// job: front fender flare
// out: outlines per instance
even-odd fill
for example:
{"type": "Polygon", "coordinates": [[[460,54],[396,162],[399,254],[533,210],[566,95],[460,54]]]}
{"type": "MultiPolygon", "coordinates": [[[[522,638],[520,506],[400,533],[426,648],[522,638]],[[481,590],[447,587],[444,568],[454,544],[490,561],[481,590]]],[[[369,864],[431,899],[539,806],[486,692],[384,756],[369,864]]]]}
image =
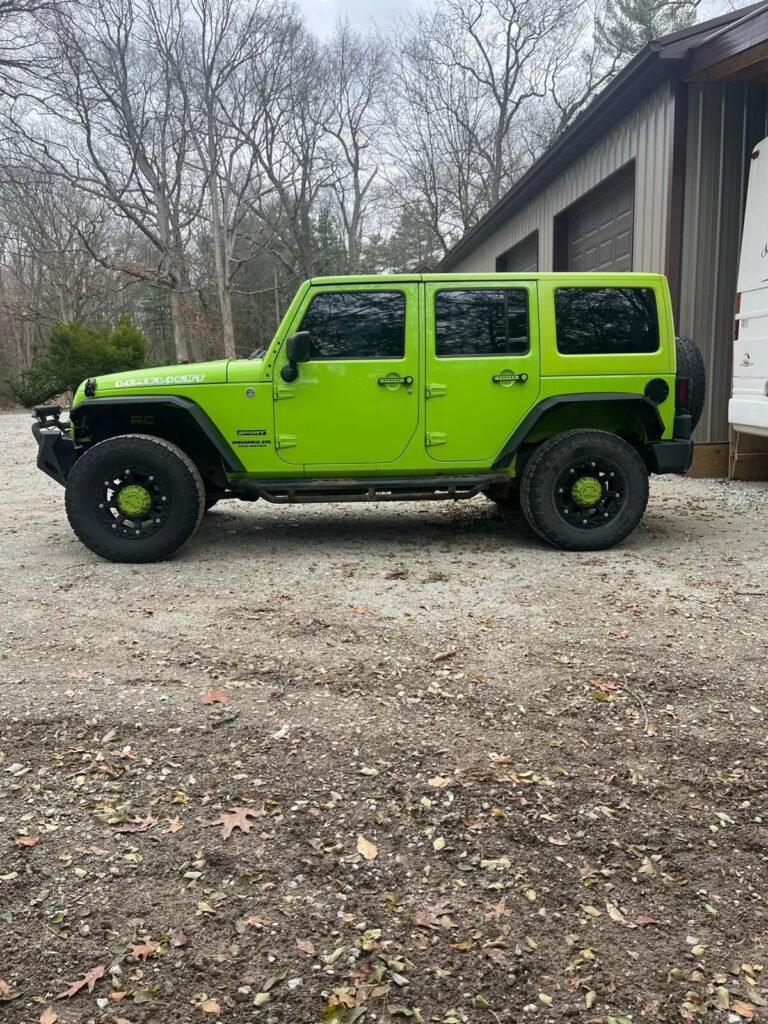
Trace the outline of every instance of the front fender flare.
{"type": "Polygon", "coordinates": [[[104,413],[114,408],[124,409],[131,406],[139,408],[150,406],[165,406],[181,410],[208,441],[220,457],[227,471],[233,473],[244,473],[245,468],[240,459],[230,446],[219,429],[204,410],[191,399],[184,396],[172,395],[127,395],[110,397],[85,399],[70,410],[70,420],[78,430],[90,412],[104,413]]]}

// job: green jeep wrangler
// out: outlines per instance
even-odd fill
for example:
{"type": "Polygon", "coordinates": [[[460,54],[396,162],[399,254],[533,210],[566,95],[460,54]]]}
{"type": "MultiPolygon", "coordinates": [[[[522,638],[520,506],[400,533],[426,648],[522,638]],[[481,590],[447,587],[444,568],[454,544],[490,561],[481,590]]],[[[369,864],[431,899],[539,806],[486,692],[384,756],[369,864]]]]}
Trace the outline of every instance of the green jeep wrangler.
{"type": "Polygon", "coordinates": [[[206,510],[224,497],[277,503],[457,499],[484,494],[504,509],[521,508],[528,523],[545,541],[567,550],[603,549],[622,541],[640,521],[647,503],[649,473],[684,473],[692,461],[691,432],[702,410],[704,379],[700,353],[689,339],[675,339],[668,289],[663,275],[627,274],[405,275],[311,279],[300,287],[268,349],[244,359],[147,369],[89,379],[76,391],[68,423],[61,423],[59,405],[34,409],[39,468],[66,487],[66,512],[75,534],[96,554],[117,562],[148,562],[170,557],[193,534],[206,510]]]}

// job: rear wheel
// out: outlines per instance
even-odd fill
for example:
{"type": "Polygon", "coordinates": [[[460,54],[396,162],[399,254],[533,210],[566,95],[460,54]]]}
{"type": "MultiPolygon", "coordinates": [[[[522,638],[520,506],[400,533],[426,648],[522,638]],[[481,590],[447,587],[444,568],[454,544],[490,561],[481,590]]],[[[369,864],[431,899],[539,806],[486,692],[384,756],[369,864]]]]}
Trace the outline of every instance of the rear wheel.
{"type": "Polygon", "coordinates": [[[610,547],[620,542],[638,525],[646,508],[648,496],[648,474],[641,457],[629,443],[610,433],[594,430],[572,430],[543,442],[528,461],[521,480],[521,497],[523,514],[534,531],[554,546],[567,550],[597,550],[610,547]]]}
{"type": "Polygon", "coordinates": [[[164,439],[146,435],[122,435],[104,441],[87,450],[76,463],[67,481],[65,504],[70,525],[80,540],[93,552],[110,561],[140,563],[162,560],[171,556],[188,540],[199,524],[205,507],[205,490],[197,467],[182,450],[164,439]]]}

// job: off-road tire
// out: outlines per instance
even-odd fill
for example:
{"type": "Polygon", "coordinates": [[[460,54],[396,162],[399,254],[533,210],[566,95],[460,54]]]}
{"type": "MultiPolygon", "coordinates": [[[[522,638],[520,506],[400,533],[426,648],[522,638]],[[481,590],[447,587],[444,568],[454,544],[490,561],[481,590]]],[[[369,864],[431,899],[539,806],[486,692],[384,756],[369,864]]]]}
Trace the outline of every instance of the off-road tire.
{"type": "Polygon", "coordinates": [[[551,438],[541,444],[526,464],[521,481],[521,504],[526,521],[537,534],[555,547],[573,551],[602,550],[616,545],[631,533],[642,519],[648,501],[648,473],[641,457],[627,441],[607,432],[583,429],[570,431],[551,438]],[[566,481],[579,479],[579,474],[584,477],[590,474],[600,483],[604,496],[589,509],[578,506],[566,481]]]}
{"type": "Polygon", "coordinates": [[[689,384],[688,407],[692,422],[691,429],[695,429],[703,412],[706,389],[706,375],[703,357],[697,344],[691,339],[685,336],[679,336],[675,338],[676,346],[676,377],[681,378],[688,378],[689,384]]]}
{"type": "Polygon", "coordinates": [[[125,563],[145,563],[168,559],[191,537],[201,521],[205,507],[205,490],[198,468],[181,449],[166,440],[149,435],[127,434],[110,438],[89,448],[76,462],[67,480],[65,502],[67,517],[76,535],[91,551],[109,561],[125,563]],[[152,505],[146,512],[131,519],[114,507],[115,496],[130,481],[145,481],[152,505]]]}

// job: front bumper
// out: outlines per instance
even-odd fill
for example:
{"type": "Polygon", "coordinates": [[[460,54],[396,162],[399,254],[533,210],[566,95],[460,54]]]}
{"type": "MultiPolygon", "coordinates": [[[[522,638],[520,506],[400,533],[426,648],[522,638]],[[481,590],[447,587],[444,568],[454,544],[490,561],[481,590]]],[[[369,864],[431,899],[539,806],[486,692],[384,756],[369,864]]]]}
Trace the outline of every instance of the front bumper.
{"type": "Polygon", "coordinates": [[[32,432],[38,444],[37,464],[39,469],[64,486],[78,455],[75,443],[68,432],[68,424],[60,424],[59,417],[62,409],[58,406],[49,405],[37,407],[32,411],[35,421],[32,426],[32,432]]]}
{"type": "Polygon", "coordinates": [[[643,450],[644,457],[649,472],[657,474],[683,474],[690,468],[693,456],[693,442],[689,439],[676,439],[648,444],[643,450]]]}

